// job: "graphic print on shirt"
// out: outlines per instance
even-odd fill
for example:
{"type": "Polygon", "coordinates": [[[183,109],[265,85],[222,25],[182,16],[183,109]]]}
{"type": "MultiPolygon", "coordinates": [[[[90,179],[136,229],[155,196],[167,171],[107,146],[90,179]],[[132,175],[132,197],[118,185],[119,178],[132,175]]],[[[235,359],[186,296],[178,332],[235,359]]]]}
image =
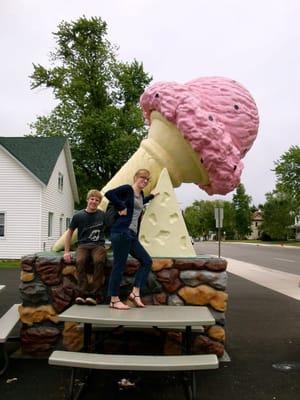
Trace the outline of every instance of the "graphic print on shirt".
{"type": "Polygon", "coordinates": [[[83,230],[83,234],[88,237],[89,240],[90,238],[90,241],[95,242],[99,241],[100,237],[101,231],[103,224],[96,224],[98,225],[90,226],[88,227],[83,230]]]}

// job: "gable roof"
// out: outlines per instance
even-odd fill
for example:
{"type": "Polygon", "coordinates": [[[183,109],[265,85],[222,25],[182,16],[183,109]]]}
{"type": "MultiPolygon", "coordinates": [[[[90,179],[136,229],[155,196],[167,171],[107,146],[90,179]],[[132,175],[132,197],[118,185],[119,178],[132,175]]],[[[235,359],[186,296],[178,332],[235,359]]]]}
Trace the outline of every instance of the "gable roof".
{"type": "Polygon", "coordinates": [[[42,182],[47,185],[58,158],[63,148],[66,138],[62,137],[0,137],[0,144],[19,161],[42,182]]]}
{"type": "Polygon", "coordinates": [[[67,138],[58,136],[56,137],[0,137],[0,144],[16,159],[28,170],[44,184],[47,185],[62,149],[66,150],[65,151],[71,183],[75,201],[78,201],[78,195],[76,182],[67,138]]]}

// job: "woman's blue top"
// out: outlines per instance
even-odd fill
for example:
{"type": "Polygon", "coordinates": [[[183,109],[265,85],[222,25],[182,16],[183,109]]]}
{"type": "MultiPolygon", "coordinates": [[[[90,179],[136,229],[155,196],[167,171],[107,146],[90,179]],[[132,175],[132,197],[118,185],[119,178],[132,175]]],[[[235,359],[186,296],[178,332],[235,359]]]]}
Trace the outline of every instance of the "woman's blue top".
{"type": "MultiPolygon", "coordinates": [[[[119,216],[113,224],[111,228],[111,233],[119,233],[128,231],[129,227],[131,223],[133,214],[134,206],[134,191],[131,185],[126,184],[118,187],[114,189],[110,190],[105,193],[105,197],[112,203],[118,211],[124,210],[126,207],[127,211],[127,215],[119,216]]],[[[154,198],[154,195],[144,196],[143,190],[141,193],[144,205],[154,198]]]]}

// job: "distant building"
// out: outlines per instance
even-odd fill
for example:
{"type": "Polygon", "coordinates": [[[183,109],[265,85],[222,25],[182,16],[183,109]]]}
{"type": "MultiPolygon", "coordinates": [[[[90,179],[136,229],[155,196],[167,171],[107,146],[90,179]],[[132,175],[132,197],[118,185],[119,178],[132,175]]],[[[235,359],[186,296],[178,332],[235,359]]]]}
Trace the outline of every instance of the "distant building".
{"type": "Polygon", "coordinates": [[[46,250],[50,250],[52,246],[68,227],[74,210],[74,203],[79,201],[78,194],[69,145],[67,139],[63,137],[0,137],[0,259],[17,259],[24,255],[46,250]]]}
{"type": "Polygon", "coordinates": [[[259,209],[258,211],[253,212],[251,218],[251,233],[248,237],[248,239],[255,240],[259,239],[261,234],[261,226],[263,222],[263,218],[262,213],[259,209]]]}
{"type": "Polygon", "coordinates": [[[295,238],[296,240],[300,240],[300,216],[296,216],[298,217],[295,217],[295,223],[292,227],[295,234],[295,238]]]}

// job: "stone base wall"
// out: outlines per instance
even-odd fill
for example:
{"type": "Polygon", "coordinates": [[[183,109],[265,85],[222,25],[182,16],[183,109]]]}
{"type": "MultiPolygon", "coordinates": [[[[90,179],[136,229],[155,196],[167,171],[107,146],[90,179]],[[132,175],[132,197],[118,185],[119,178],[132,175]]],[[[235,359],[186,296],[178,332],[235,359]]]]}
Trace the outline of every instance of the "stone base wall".
{"type": "MultiPolygon", "coordinates": [[[[65,264],[61,253],[45,253],[24,256],[21,261],[21,280],[20,289],[22,304],[19,309],[22,326],[20,335],[22,349],[24,353],[35,355],[44,354],[58,348],[76,351],[81,350],[83,343],[83,337],[82,326],[74,322],[58,322],[58,314],[72,305],[78,293],[75,260],[75,253],[72,254],[72,264],[65,264]]],[[[142,299],[145,304],[181,306],[188,305],[208,306],[215,318],[216,325],[208,327],[203,327],[203,332],[194,334],[193,343],[193,352],[198,354],[205,353],[214,353],[221,357],[224,353],[225,331],[225,314],[228,297],[226,291],[227,283],[226,260],[207,256],[200,256],[196,259],[154,259],[151,273],[149,275],[147,286],[142,292],[142,299]]],[[[163,335],[163,349],[166,354],[179,354],[181,350],[182,333],[178,331],[170,331],[163,335]]],[[[130,292],[134,279],[134,275],[139,266],[138,262],[134,259],[128,259],[121,287],[121,297],[126,298],[130,292]]],[[[105,347],[109,351],[119,351],[122,341],[131,339],[126,332],[117,331],[114,340],[108,340],[105,347]]],[[[105,279],[100,302],[107,303],[106,288],[112,264],[112,258],[108,257],[107,265],[105,269],[105,279]]],[[[131,344],[127,343],[127,348],[139,348],[139,343],[131,344]]],[[[136,339],[139,335],[132,335],[136,339]]],[[[141,340],[145,346],[145,340],[141,340]]]]}

